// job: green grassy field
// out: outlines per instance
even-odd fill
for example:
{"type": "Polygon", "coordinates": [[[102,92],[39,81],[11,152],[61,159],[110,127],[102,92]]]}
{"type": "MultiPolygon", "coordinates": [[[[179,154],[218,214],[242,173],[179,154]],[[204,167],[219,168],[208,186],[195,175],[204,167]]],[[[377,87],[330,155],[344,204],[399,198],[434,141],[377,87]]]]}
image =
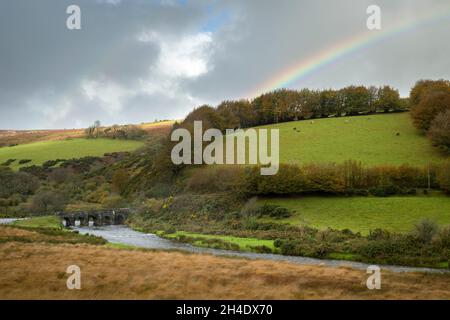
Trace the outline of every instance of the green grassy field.
{"type": "Polygon", "coordinates": [[[48,141],[38,142],[20,145],[12,147],[4,147],[0,148],[0,164],[10,159],[18,159],[9,166],[14,169],[21,167],[18,162],[22,159],[31,159],[32,161],[21,166],[40,165],[48,160],[80,158],[87,156],[102,156],[106,153],[124,151],[132,151],[142,146],[145,143],[138,141],[104,139],[74,139],[70,140],[48,141]]]}
{"type": "Polygon", "coordinates": [[[29,219],[21,220],[14,221],[11,225],[21,227],[36,228],[55,228],[57,229],[63,227],[59,218],[55,216],[43,216],[41,217],[34,217],[29,219]]]}
{"type": "Polygon", "coordinates": [[[362,161],[365,165],[373,165],[386,164],[399,165],[403,164],[420,165],[426,164],[430,161],[439,162],[446,158],[437,149],[432,147],[428,139],[413,127],[409,113],[398,113],[396,114],[387,114],[338,118],[318,119],[311,121],[304,121],[290,122],[260,127],[261,128],[278,128],[280,132],[280,163],[298,163],[302,164],[334,162],[339,163],[350,159],[362,161]]]}
{"type": "MultiPolygon", "coordinates": [[[[230,236],[214,235],[201,234],[197,233],[193,233],[181,231],[174,232],[176,233],[166,234],[160,233],[158,234],[168,239],[175,239],[179,237],[179,236],[183,236],[201,239],[218,239],[227,242],[235,244],[239,246],[240,250],[245,251],[254,251],[251,247],[261,246],[265,246],[275,251],[276,251],[272,240],[264,240],[253,238],[247,238],[230,236]]],[[[206,246],[202,241],[196,241],[193,245],[200,246],[206,246]]]]}
{"type": "Polygon", "coordinates": [[[285,222],[297,225],[304,224],[319,228],[349,229],[367,235],[371,229],[380,228],[400,232],[407,232],[411,230],[414,224],[426,217],[435,221],[441,225],[450,225],[450,197],[438,194],[426,196],[399,196],[383,198],[375,197],[315,197],[293,198],[277,198],[263,199],[259,201],[282,206],[296,212],[291,218],[274,221],[285,222]]]}

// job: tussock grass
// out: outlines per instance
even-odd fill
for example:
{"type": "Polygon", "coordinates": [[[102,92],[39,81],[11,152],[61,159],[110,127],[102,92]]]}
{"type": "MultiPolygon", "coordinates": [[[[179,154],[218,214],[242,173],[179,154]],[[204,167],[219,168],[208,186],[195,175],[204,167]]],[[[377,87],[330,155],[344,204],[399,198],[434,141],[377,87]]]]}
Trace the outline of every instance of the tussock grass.
{"type": "Polygon", "coordinates": [[[279,262],[265,261],[254,261],[175,252],[155,252],[118,249],[85,245],[59,245],[7,243],[0,245],[0,299],[450,299],[450,276],[433,274],[395,274],[387,272],[382,272],[382,290],[369,291],[365,284],[368,275],[363,271],[346,268],[333,268],[318,266],[305,266],[279,262]],[[65,269],[74,263],[81,268],[82,290],[67,290],[65,269]]]}

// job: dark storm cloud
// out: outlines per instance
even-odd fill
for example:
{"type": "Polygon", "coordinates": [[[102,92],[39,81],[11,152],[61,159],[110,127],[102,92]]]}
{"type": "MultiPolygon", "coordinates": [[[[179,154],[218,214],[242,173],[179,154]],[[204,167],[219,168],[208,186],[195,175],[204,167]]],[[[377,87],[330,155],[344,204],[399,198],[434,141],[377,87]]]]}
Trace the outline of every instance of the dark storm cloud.
{"type": "Polygon", "coordinates": [[[158,1],[139,1],[125,5],[117,1],[6,1],[0,3],[0,114],[0,128],[20,127],[19,128],[84,126],[96,118],[121,122],[133,119],[122,118],[119,111],[116,116],[107,113],[94,102],[90,103],[83,94],[82,81],[93,80],[128,88],[136,86],[140,79],[148,75],[151,66],[157,59],[160,49],[157,43],[145,43],[135,40],[139,33],[148,30],[155,30],[167,36],[180,36],[196,32],[204,13],[197,6],[187,7],[168,3],[163,5],[158,1]],[[81,7],[82,19],[82,29],[78,31],[69,31],[66,27],[66,7],[74,2],[81,7]]]}
{"type": "MultiPolygon", "coordinates": [[[[375,3],[381,6],[383,26],[392,24],[397,20],[413,20],[425,11],[439,11],[446,2],[440,1],[398,0],[394,1],[328,0],[271,0],[187,1],[183,0],[125,1],[116,0],[78,1],[45,0],[37,1],[14,0],[0,2],[0,128],[42,128],[83,127],[98,119],[107,124],[118,123],[136,123],[167,118],[180,118],[195,106],[204,103],[216,103],[224,99],[244,97],[255,88],[289,66],[365,30],[367,5],[375,3]],[[67,15],[65,11],[69,4],[79,4],[82,14],[82,30],[68,31],[65,26],[67,15]]],[[[379,85],[388,84],[398,88],[404,96],[416,80],[422,78],[450,78],[450,42],[446,41],[450,27],[450,18],[443,22],[420,29],[369,47],[341,59],[291,86],[291,87],[336,88],[351,84],[379,85]]]]}

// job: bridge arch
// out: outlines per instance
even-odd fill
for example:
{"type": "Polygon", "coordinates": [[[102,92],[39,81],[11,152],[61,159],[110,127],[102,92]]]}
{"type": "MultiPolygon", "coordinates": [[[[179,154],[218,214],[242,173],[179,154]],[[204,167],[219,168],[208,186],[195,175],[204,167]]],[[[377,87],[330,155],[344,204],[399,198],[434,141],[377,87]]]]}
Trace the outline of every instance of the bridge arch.
{"type": "Polygon", "coordinates": [[[74,222],[72,225],[71,219],[68,217],[63,217],[62,222],[65,228],[66,227],[70,227],[74,225],[74,222]]]}
{"type": "Polygon", "coordinates": [[[82,213],[77,213],[76,215],[75,213],[73,220],[74,218],[74,225],[77,226],[84,226],[86,225],[85,220],[85,215],[82,213]]]}
{"type": "Polygon", "coordinates": [[[89,215],[88,213],[88,226],[99,226],[101,225],[100,220],[101,220],[97,214],[90,213],[89,215]]]}
{"type": "Polygon", "coordinates": [[[126,217],[124,214],[120,213],[116,213],[114,224],[119,225],[121,225],[125,223],[126,217]]]}
{"type": "Polygon", "coordinates": [[[103,216],[103,225],[109,225],[113,224],[113,220],[111,216],[106,214],[106,215],[103,216]]]}
{"type": "Polygon", "coordinates": [[[65,212],[57,213],[65,227],[82,226],[97,226],[117,224],[124,224],[124,223],[128,216],[128,209],[118,209],[117,211],[113,210],[109,211],[73,212],[65,212]]]}

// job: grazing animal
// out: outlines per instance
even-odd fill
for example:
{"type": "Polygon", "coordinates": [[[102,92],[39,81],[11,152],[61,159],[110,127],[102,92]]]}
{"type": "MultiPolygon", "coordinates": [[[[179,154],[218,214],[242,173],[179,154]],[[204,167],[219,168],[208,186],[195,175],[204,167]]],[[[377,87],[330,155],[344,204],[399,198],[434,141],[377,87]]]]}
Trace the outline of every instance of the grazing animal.
{"type": "Polygon", "coordinates": [[[400,136],[400,132],[399,134],[397,131],[396,136],[400,136]]]}

